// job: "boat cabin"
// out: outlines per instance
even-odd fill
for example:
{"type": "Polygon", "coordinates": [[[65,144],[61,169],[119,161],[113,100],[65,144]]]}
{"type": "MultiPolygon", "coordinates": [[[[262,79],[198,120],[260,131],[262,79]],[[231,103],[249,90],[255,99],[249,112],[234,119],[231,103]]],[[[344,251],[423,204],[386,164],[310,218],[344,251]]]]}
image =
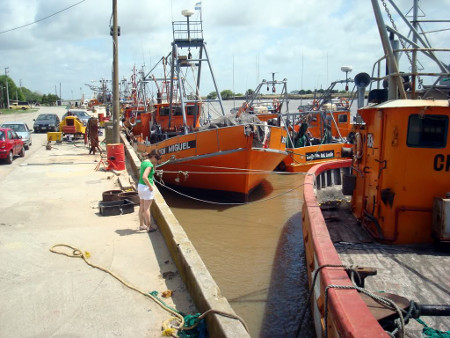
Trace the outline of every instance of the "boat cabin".
{"type": "Polygon", "coordinates": [[[341,111],[310,111],[306,113],[302,113],[299,118],[305,120],[308,124],[308,131],[313,138],[322,139],[324,135],[324,130],[328,125],[328,129],[331,130],[331,135],[336,138],[347,137],[352,130],[353,126],[350,122],[351,119],[349,110],[345,110],[341,111]]]}
{"type": "MultiPolygon", "coordinates": [[[[443,199],[450,190],[450,157],[449,126],[450,109],[448,100],[396,100],[360,109],[359,112],[366,124],[356,126],[353,165],[353,176],[355,183],[352,200],[352,208],[355,215],[374,237],[382,241],[403,244],[432,242],[433,236],[432,226],[433,220],[433,205],[436,199],[443,199]]],[[[440,235],[435,233],[435,237],[440,235]]]]}
{"type": "Polygon", "coordinates": [[[178,104],[173,104],[171,112],[169,103],[163,103],[154,105],[153,112],[147,112],[143,106],[139,107],[131,107],[125,111],[125,120],[133,126],[132,130],[134,135],[142,135],[143,139],[149,139],[153,125],[158,125],[162,132],[175,135],[180,132],[185,124],[192,130],[196,130],[200,127],[201,103],[197,103],[186,103],[185,108],[186,112],[185,116],[186,120],[186,124],[184,121],[184,117],[182,113],[182,107],[178,104]]]}

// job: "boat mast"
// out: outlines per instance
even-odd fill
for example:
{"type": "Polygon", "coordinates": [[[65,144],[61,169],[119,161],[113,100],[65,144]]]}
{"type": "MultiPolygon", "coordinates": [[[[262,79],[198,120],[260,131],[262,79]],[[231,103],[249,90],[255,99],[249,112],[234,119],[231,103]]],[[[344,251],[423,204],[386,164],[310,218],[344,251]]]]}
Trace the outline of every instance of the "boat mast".
{"type": "Polygon", "coordinates": [[[406,99],[406,93],[403,86],[402,78],[399,72],[398,64],[396,59],[391,45],[389,39],[387,31],[378,2],[380,0],[371,0],[373,8],[383,47],[387,60],[389,77],[388,78],[388,100],[394,100],[398,98],[398,93],[400,93],[400,99],[406,99]]]}
{"type": "MultiPolygon", "coordinates": [[[[411,93],[412,99],[415,99],[416,85],[417,63],[417,51],[414,49],[412,53],[412,66],[411,87],[411,93]]],[[[412,39],[414,44],[417,44],[418,38],[417,40],[417,35],[418,21],[417,23],[418,17],[418,0],[414,0],[413,9],[413,25],[414,29],[413,33],[413,37],[412,39]]]]}
{"type": "Polygon", "coordinates": [[[201,66],[203,61],[208,64],[212,79],[217,95],[217,99],[212,99],[204,100],[204,102],[219,102],[222,115],[225,115],[221,96],[216,82],[203,37],[202,21],[193,21],[189,19],[195,12],[188,10],[183,10],[182,15],[186,17],[186,21],[175,21],[172,23],[173,29],[172,56],[171,69],[169,111],[169,127],[170,127],[175,88],[175,82],[176,80],[179,93],[184,127],[184,133],[188,133],[188,128],[186,114],[186,103],[197,103],[200,99],[200,91],[199,93],[201,74],[201,66]],[[194,73],[194,67],[198,68],[194,85],[195,87],[195,98],[190,98],[186,96],[185,79],[181,71],[182,68],[188,68],[190,67],[194,73]],[[199,49],[199,55],[198,59],[193,59],[190,49],[199,49]],[[183,48],[188,48],[188,56],[179,54],[183,48]]]}

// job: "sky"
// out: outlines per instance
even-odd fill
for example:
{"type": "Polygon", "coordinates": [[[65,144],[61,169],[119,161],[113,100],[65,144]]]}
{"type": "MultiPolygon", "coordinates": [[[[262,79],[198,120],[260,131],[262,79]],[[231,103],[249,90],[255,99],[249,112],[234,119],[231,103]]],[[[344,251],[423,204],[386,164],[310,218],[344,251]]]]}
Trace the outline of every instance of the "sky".
{"type": "MultiPolygon", "coordinates": [[[[276,79],[287,78],[289,90],[328,88],[330,82],[346,78],[340,66],[353,66],[351,77],[362,71],[371,74],[373,63],[383,54],[379,36],[370,0],[230,0],[224,1],[202,0],[203,29],[208,51],[219,89],[230,89],[240,94],[250,88],[254,89],[262,79],[269,79],[271,71],[276,73],[276,79]]],[[[55,93],[61,83],[62,97],[66,99],[79,99],[83,92],[88,98],[92,93],[86,84],[98,84],[100,79],[111,79],[112,65],[112,39],[109,32],[112,9],[112,0],[86,0],[77,6],[36,24],[0,35],[0,73],[4,73],[4,68],[9,66],[9,74],[17,84],[21,81],[23,86],[41,93],[55,93]]],[[[118,0],[118,19],[121,30],[119,41],[119,77],[130,78],[134,64],[139,69],[144,66],[147,73],[156,61],[170,52],[172,39],[172,21],[185,20],[180,12],[184,9],[194,9],[197,0],[118,0]]],[[[0,0],[0,32],[35,21],[74,4],[80,0],[0,0]]],[[[450,19],[450,0],[421,0],[420,4],[428,19],[450,19]]],[[[450,29],[429,36],[434,47],[449,48],[450,29]]],[[[206,76],[199,91],[204,95],[213,90],[212,81],[206,76]]],[[[397,4],[405,13],[412,7],[412,0],[396,0],[397,4]]],[[[450,27],[450,22],[443,25],[424,24],[425,31],[450,27]]],[[[402,70],[408,71],[407,59],[403,58],[401,62],[402,70]]],[[[405,27],[395,14],[393,19],[399,28],[405,27]]],[[[450,64],[450,57],[443,58],[446,64],[450,64]]],[[[198,10],[193,18],[198,18],[198,10]]]]}

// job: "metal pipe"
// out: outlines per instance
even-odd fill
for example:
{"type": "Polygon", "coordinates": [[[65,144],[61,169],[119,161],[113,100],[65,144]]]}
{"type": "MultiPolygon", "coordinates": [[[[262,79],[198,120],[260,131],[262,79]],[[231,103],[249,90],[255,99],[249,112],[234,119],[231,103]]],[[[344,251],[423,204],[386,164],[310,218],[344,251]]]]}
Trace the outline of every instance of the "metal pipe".
{"type": "Polygon", "coordinates": [[[118,51],[118,31],[117,8],[117,0],[113,0],[113,89],[113,143],[120,143],[120,134],[119,113],[120,109],[119,96],[119,74],[118,51]]]}
{"type": "MultiPolygon", "coordinates": [[[[411,82],[411,98],[415,100],[416,88],[416,77],[415,73],[417,72],[417,52],[415,49],[412,54],[412,73],[415,75],[412,75],[411,82]]],[[[413,28],[414,26],[415,30],[413,33],[413,42],[417,44],[417,29],[418,25],[417,21],[418,15],[418,0],[414,0],[413,11],[413,28]]]]}
{"type": "MultiPolygon", "coordinates": [[[[389,73],[398,73],[398,66],[393,53],[389,40],[379,5],[378,0],[371,0],[378,28],[384,51],[388,61],[389,73]]],[[[406,94],[403,86],[401,77],[396,76],[390,81],[389,90],[389,99],[396,99],[399,91],[401,99],[406,99],[406,94]]]]}
{"type": "Polygon", "coordinates": [[[416,207],[402,206],[400,206],[395,209],[395,215],[394,232],[394,236],[390,238],[384,238],[384,240],[392,242],[396,241],[398,237],[398,231],[399,225],[398,223],[400,212],[432,212],[432,208],[416,207]]]}

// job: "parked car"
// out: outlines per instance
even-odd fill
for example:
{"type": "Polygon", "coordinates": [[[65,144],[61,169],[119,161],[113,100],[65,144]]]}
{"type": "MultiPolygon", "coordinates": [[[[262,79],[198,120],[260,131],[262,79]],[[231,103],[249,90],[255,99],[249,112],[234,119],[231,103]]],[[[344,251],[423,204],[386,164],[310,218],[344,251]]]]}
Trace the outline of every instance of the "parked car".
{"type": "Polygon", "coordinates": [[[36,133],[40,132],[55,131],[59,131],[60,120],[58,116],[55,114],[40,114],[34,121],[34,123],[33,128],[36,133]]]}
{"type": "Polygon", "coordinates": [[[9,128],[13,130],[21,137],[24,142],[25,150],[28,150],[29,148],[32,144],[32,135],[31,137],[32,130],[30,129],[29,128],[27,124],[23,122],[6,122],[8,123],[4,123],[0,126],[3,128],[9,128]]]}
{"type": "Polygon", "coordinates": [[[17,135],[15,131],[9,128],[0,128],[0,159],[6,159],[7,163],[11,164],[14,156],[18,156],[23,157],[25,154],[24,142],[19,135],[17,135]]]}
{"type": "Polygon", "coordinates": [[[85,111],[81,110],[69,110],[63,115],[62,119],[63,119],[67,116],[76,116],[82,122],[84,126],[88,126],[87,125],[88,120],[92,117],[85,111]]]}

